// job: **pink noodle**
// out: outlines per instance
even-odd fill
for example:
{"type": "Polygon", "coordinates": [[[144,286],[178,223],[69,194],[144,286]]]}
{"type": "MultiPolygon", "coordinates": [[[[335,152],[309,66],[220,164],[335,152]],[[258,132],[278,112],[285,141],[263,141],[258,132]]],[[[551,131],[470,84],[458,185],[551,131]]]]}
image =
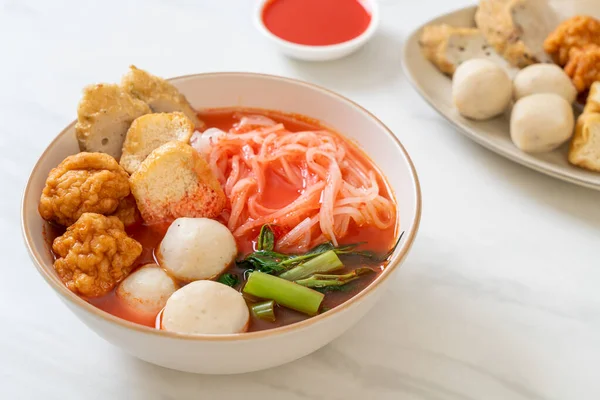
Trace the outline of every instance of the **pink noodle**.
{"type": "Polygon", "coordinates": [[[382,195],[376,172],[366,161],[359,151],[335,134],[324,130],[295,132],[287,131],[283,124],[270,124],[268,120],[250,118],[247,125],[242,124],[226,133],[214,137],[205,153],[210,166],[223,186],[230,205],[222,216],[236,237],[244,236],[266,223],[276,224],[284,228],[284,235],[279,239],[278,249],[282,251],[301,252],[316,244],[329,240],[336,244],[348,233],[351,221],[357,226],[371,226],[381,229],[391,228],[395,220],[395,205],[391,200],[382,195]],[[267,183],[267,171],[274,173],[299,190],[299,196],[278,210],[264,205],[262,197],[267,183]]]}

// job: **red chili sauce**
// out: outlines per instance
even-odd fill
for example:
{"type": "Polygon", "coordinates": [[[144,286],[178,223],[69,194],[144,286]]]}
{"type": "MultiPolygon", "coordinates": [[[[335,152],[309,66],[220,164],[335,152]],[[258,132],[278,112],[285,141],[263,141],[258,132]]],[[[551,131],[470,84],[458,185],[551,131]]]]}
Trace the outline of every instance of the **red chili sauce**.
{"type": "Polygon", "coordinates": [[[358,0],[272,0],[267,2],[263,9],[262,18],[267,29],[275,35],[287,41],[304,45],[322,46],[342,43],[355,38],[363,33],[367,28],[371,20],[371,12],[358,0]]]}

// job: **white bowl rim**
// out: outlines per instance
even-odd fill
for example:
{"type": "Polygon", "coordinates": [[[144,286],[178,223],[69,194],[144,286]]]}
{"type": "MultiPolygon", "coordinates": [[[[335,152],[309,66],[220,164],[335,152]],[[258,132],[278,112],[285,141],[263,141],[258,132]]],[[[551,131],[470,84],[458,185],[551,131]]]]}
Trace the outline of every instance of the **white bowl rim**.
{"type": "Polygon", "coordinates": [[[255,8],[254,19],[255,26],[261,33],[281,46],[293,51],[297,51],[310,52],[316,54],[323,54],[340,51],[352,48],[360,43],[364,43],[370,39],[376,31],[380,21],[378,4],[376,0],[360,0],[360,2],[368,5],[371,16],[367,29],[357,36],[344,42],[328,45],[308,45],[291,42],[280,37],[271,32],[266,26],[262,18],[262,14],[265,4],[274,0],[259,0],[255,8]]]}
{"type": "Polygon", "coordinates": [[[394,141],[407,161],[414,184],[415,210],[411,229],[405,233],[402,239],[405,243],[401,252],[395,254],[378,277],[366,287],[348,300],[332,309],[313,317],[288,325],[266,330],[233,334],[217,335],[198,335],[184,334],[160,330],[132,322],[113,315],[96,307],[69,290],[51,271],[43,266],[41,254],[32,247],[33,239],[28,228],[31,224],[25,210],[27,201],[32,201],[32,176],[36,175],[41,167],[41,160],[46,157],[51,147],[75,125],[76,121],[72,122],[55,137],[40,156],[30,174],[23,194],[21,206],[21,227],[24,240],[30,257],[39,273],[53,289],[72,305],[77,307],[107,322],[142,333],[170,338],[197,341],[239,341],[256,339],[303,329],[347,308],[361,299],[381,285],[403,261],[413,245],[420,223],[421,217],[422,201],[420,183],[413,163],[406,150],[399,140],[385,124],[374,115],[364,108],[351,100],[330,90],[314,84],[295,79],[267,74],[244,72],[211,72],[185,75],[172,78],[167,80],[174,81],[200,77],[229,76],[247,76],[279,80],[320,90],[365,113],[383,128],[384,132],[394,141]]]}

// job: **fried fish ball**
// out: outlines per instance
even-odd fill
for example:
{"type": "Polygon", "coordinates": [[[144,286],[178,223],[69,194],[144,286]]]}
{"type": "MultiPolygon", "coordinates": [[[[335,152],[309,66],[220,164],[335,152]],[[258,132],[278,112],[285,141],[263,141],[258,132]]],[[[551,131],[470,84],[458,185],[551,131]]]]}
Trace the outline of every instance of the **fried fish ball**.
{"type": "Polygon", "coordinates": [[[111,291],[115,286],[129,275],[135,261],[142,252],[142,245],[126,235],[122,222],[115,216],[108,217],[94,213],[84,213],[74,224],[69,227],[63,235],[56,238],[53,243],[52,249],[59,257],[54,263],[54,268],[61,279],[72,292],[89,297],[96,297],[104,295],[111,291]]]}
{"type": "Polygon", "coordinates": [[[129,227],[141,221],[141,216],[136,204],[134,197],[130,195],[122,199],[121,200],[112,216],[116,216],[124,225],[125,227],[129,227]]]}
{"type": "Polygon", "coordinates": [[[40,214],[45,220],[52,221],[62,225],[68,226],[75,222],[83,213],[90,212],[102,214],[109,214],[115,211],[121,199],[129,195],[129,176],[112,156],[102,153],[89,153],[83,152],[68,157],[50,172],[40,199],[39,210],[40,214]]]}
{"type": "Polygon", "coordinates": [[[590,45],[583,48],[573,48],[570,53],[569,61],[565,67],[565,71],[571,78],[574,85],[579,92],[583,92],[589,89],[595,81],[600,80],[600,46],[596,45],[590,45]]]}
{"type": "Polygon", "coordinates": [[[590,16],[576,16],[562,22],[546,39],[544,43],[544,49],[553,59],[559,66],[565,66],[569,61],[572,48],[582,48],[592,44],[596,44],[600,45],[600,21],[590,16]]]}

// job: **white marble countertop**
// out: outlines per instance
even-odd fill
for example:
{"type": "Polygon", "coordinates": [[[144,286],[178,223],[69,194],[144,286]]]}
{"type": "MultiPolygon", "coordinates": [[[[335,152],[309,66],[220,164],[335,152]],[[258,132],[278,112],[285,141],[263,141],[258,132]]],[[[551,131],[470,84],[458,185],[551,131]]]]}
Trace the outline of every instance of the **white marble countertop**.
{"type": "Polygon", "coordinates": [[[0,398],[5,399],[357,399],[421,399],[426,400],[485,399],[600,399],[600,268],[597,249],[600,237],[600,193],[567,184],[511,163],[467,140],[439,116],[412,90],[400,68],[401,43],[411,30],[434,15],[472,3],[467,0],[381,0],[382,26],[374,40],[358,53],[341,61],[319,64],[290,61],[273,50],[251,24],[251,0],[104,1],[99,2],[0,0],[0,167],[3,175],[0,202],[0,252],[2,259],[0,282],[0,398]],[[379,116],[399,136],[413,158],[422,182],[424,203],[422,226],[413,250],[380,303],[357,326],[325,348],[301,360],[273,370],[239,376],[209,377],[175,372],[138,361],[100,339],[72,315],[32,267],[22,243],[19,224],[19,200],[31,167],[50,140],[73,119],[83,85],[101,81],[116,81],[131,63],[165,77],[208,71],[254,71],[294,77],[323,85],[355,100],[379,116]]]}

